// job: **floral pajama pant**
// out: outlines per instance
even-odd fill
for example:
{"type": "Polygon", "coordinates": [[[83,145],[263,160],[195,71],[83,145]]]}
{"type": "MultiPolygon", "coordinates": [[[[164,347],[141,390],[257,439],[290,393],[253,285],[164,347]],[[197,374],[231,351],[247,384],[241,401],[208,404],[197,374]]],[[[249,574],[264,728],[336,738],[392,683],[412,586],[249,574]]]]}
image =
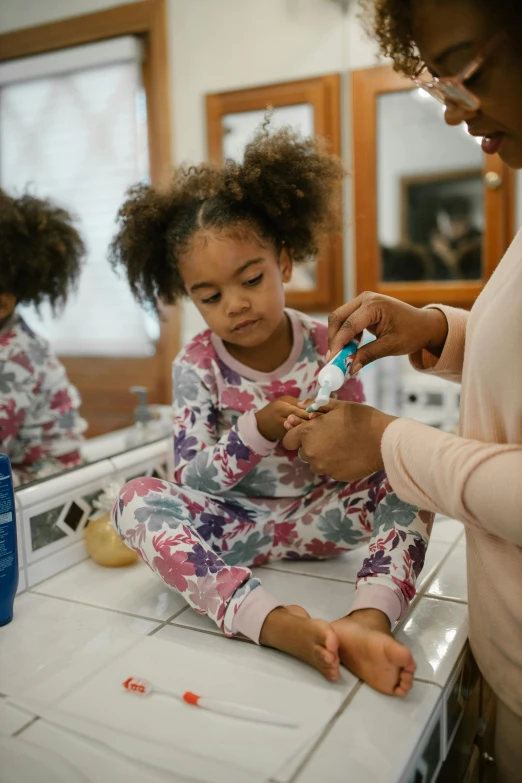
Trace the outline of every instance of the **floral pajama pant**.
{"type": "Polygon", "coordinates": [[[233,635],[234,616],[244,598],[261,583],[251,572],[249,566],[261,566],[273,559],[312,560],[332,558],[360,546],[362,567],[358,574],[358,580],[378,578],[380,583],[401,591],[408,603],[415,594],[415,581],[423,566],[433,515],[401,501],[392,490],[383,471],[365,479],[347,484],[327,480],[303,497],[279,498],[260,498],[212,495],[155,478],[136,478],[124,486],[113,510],[113,523],[126,544],[137,552],[168,586],[174,588],[196,612],[211,617],[226,635],[233,635]],[[364,559],[362,544],[369,545],[364,559]]]}

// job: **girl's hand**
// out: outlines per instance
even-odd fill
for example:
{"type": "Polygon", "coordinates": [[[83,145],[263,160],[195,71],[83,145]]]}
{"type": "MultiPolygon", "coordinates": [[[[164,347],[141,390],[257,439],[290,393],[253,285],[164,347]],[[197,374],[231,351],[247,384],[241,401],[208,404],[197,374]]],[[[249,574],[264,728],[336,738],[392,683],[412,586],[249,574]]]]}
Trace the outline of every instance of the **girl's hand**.
{"type": "Polygon", "coordinates": [[[302,420],[309,420],[309,414],[304,410],[298,407],[299,400],[290,396],[284,396],[275,400],[260,410],[255,413],[259,432],[264,437],[270,441],[277,441],[282,439],[286,434],[285,421],[292,415],[302,420]]]}
{"type": "MultiPolygon", "coordinates": [[[[287,431],[303,423],[304,419],[291,413],[284,423],[284,426],[287,431]]],[[[315,401],[315,398],[310,398],[304,401],[298,401],[298,407],[305,410],[315,401]]],[[[312,412],[308,414],[308,420],[311,420],[322,414],[326,409],[321,408],[317,411],[312,412]]]]}
{"type": "Polygon", "coordinates": [[[310,469],[317,474],[330,476],[338,481],[349,482],[369,475],[384,468],[381,450],[381,442],[385,429],[395,418],[373,408],[362,404],[341,401],[333,401],[322,409],[324,413],[313,420],[295,427],[288,431],[283,441],[284,447],[289,450],[300,449],[301,458],[309,463],[310,469]]]}
{"type": "Polygon", "coordinates": [[[448,332],[447,320],[442,311],[435,309],[419,309],[387,296],[366,292],[334,311],[329,317],[329,354],[333,356],[358,334],[367,329],[376,336],[376,340],[360,348],[356,354],[349,374],[353,375],[366,365],[375,360],[386,356],[411,354],[425,348],[436,356],[441,355],[448,332]]]}

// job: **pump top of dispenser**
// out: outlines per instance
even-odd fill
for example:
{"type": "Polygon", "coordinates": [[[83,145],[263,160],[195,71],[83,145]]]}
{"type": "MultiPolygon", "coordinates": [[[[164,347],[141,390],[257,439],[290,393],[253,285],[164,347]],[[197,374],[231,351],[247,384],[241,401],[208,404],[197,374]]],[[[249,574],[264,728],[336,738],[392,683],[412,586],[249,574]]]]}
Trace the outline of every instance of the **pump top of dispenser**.
{"type": "Polygon", "coordinates": [[[149,405],[147,399],[148,395],[148,391],[147,387],[141,386],[133,386],[129,389],[131,393],[137,395],[140,404],[134,409],[134,420],[135,424],[145,424],[149,422],[160,418],[159,412],[149,405]]]}

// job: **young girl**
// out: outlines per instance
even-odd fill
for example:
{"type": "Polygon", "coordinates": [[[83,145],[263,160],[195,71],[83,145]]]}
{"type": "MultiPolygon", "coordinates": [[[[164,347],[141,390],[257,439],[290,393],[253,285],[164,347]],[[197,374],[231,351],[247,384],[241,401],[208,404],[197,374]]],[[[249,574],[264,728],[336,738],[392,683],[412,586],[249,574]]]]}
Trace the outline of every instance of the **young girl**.
{"type": "MultiPolygon", "coordinates": [[[[267,594],[249,568],[277,559],[318,559],[334,557],[366,542],[354,610],[378,606],[394,624],[415,594],[415,579],[422,567],[432,517],[397,499],[382,472],[348,485],[313,475],[297,453],[283,449],[284,423],[288,416],[309,417],[297,402],[314,395],[327,348],[327,327],[298,312],[284,309],[284,284],[290,281],[293,265],[316,254],[320,235],[334,226],[337,186],[342,176],[341,162],[326,153],[317,140],[301,140],[286,129],[270,136],[261,131],[246,150],[243,164],[205,165],[175,171],[170,187],[163,193],[146,186],[135,186],[120,212],[120,230],[113,244],[113,263],[125,267],[132,291],[141,302],[170,304],[188,294],[210,327],[194,339],[174,361],[174,405],[175,483],[146,478],[130,481],[123,489],[112,516],[122,537],[168,585],[176,589],[197,612],[211,617],[226,635],[243,634],[256,642],[283,650],[311,663],[329,679],[338,678],[338,641],[331,625],[309,617],[301,607],[283,607],[277,599],[267,594]]],[[[357,672],[381,691],[403,695],[410,688],[414,666],[410,653],[388,636],[371,645],[359,635],[351,653],[364,659],[357,672]]],[[[360,380],[351,378],[339,394],[343,400],[364,401],[360,380]]]]}
{"type": "Polygon", "coordinates": [[[0,450],[10,456],[16,483],[23,483],[81,463],[79,447],[86,424],[79,416],[80,397],[77,391],[68,381],[64,367],[53,354],[46,341],[34,333],[16,311],[18,304],[32,304],[37,307],[47,300],[53,309],[65,303],[68,294],[79,276],[84,245],[67,212],[45,201],[25,195],[17,199],[0,190],[0,243],[2,258],[0,269],[0,450]]]}

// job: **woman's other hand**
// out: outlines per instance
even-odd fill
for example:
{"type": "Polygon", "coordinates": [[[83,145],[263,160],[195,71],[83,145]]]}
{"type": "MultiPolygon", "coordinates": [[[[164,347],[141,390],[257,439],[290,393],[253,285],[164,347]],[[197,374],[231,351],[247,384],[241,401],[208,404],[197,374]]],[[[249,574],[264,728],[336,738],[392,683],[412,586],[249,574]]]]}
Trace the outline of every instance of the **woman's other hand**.
{"type": "Polygon", "coordinates": [[[376,340],[359,348],[355,356],[350,372],[352,376],[363,367],[373,361],[386,356],[411,354],[425,348],[436,356],[440,356],[448,334],[448,324],[443,312],[435,308],[421,309],[412,306],[390,297],[369,292],[365,292],[350,302],[340,307],[329,316],[328,336],[329,340],[329,356],[334,356],[352,339],[366,329],[376,336],[376,340]]]}
{"type": "Polygon", "coordinates": [[[313,472],[320,475],[327,475],[339,481],[349,482],[369,475],[384,468],[381,451],[381,442],[385,429],[396,418],[366,405],[341,401],[333,401],[320,410],[323,414],[290,429],[284,438],[283,445],[288,450],[300,450],[300,457],[308,463],[313,472]]]}

